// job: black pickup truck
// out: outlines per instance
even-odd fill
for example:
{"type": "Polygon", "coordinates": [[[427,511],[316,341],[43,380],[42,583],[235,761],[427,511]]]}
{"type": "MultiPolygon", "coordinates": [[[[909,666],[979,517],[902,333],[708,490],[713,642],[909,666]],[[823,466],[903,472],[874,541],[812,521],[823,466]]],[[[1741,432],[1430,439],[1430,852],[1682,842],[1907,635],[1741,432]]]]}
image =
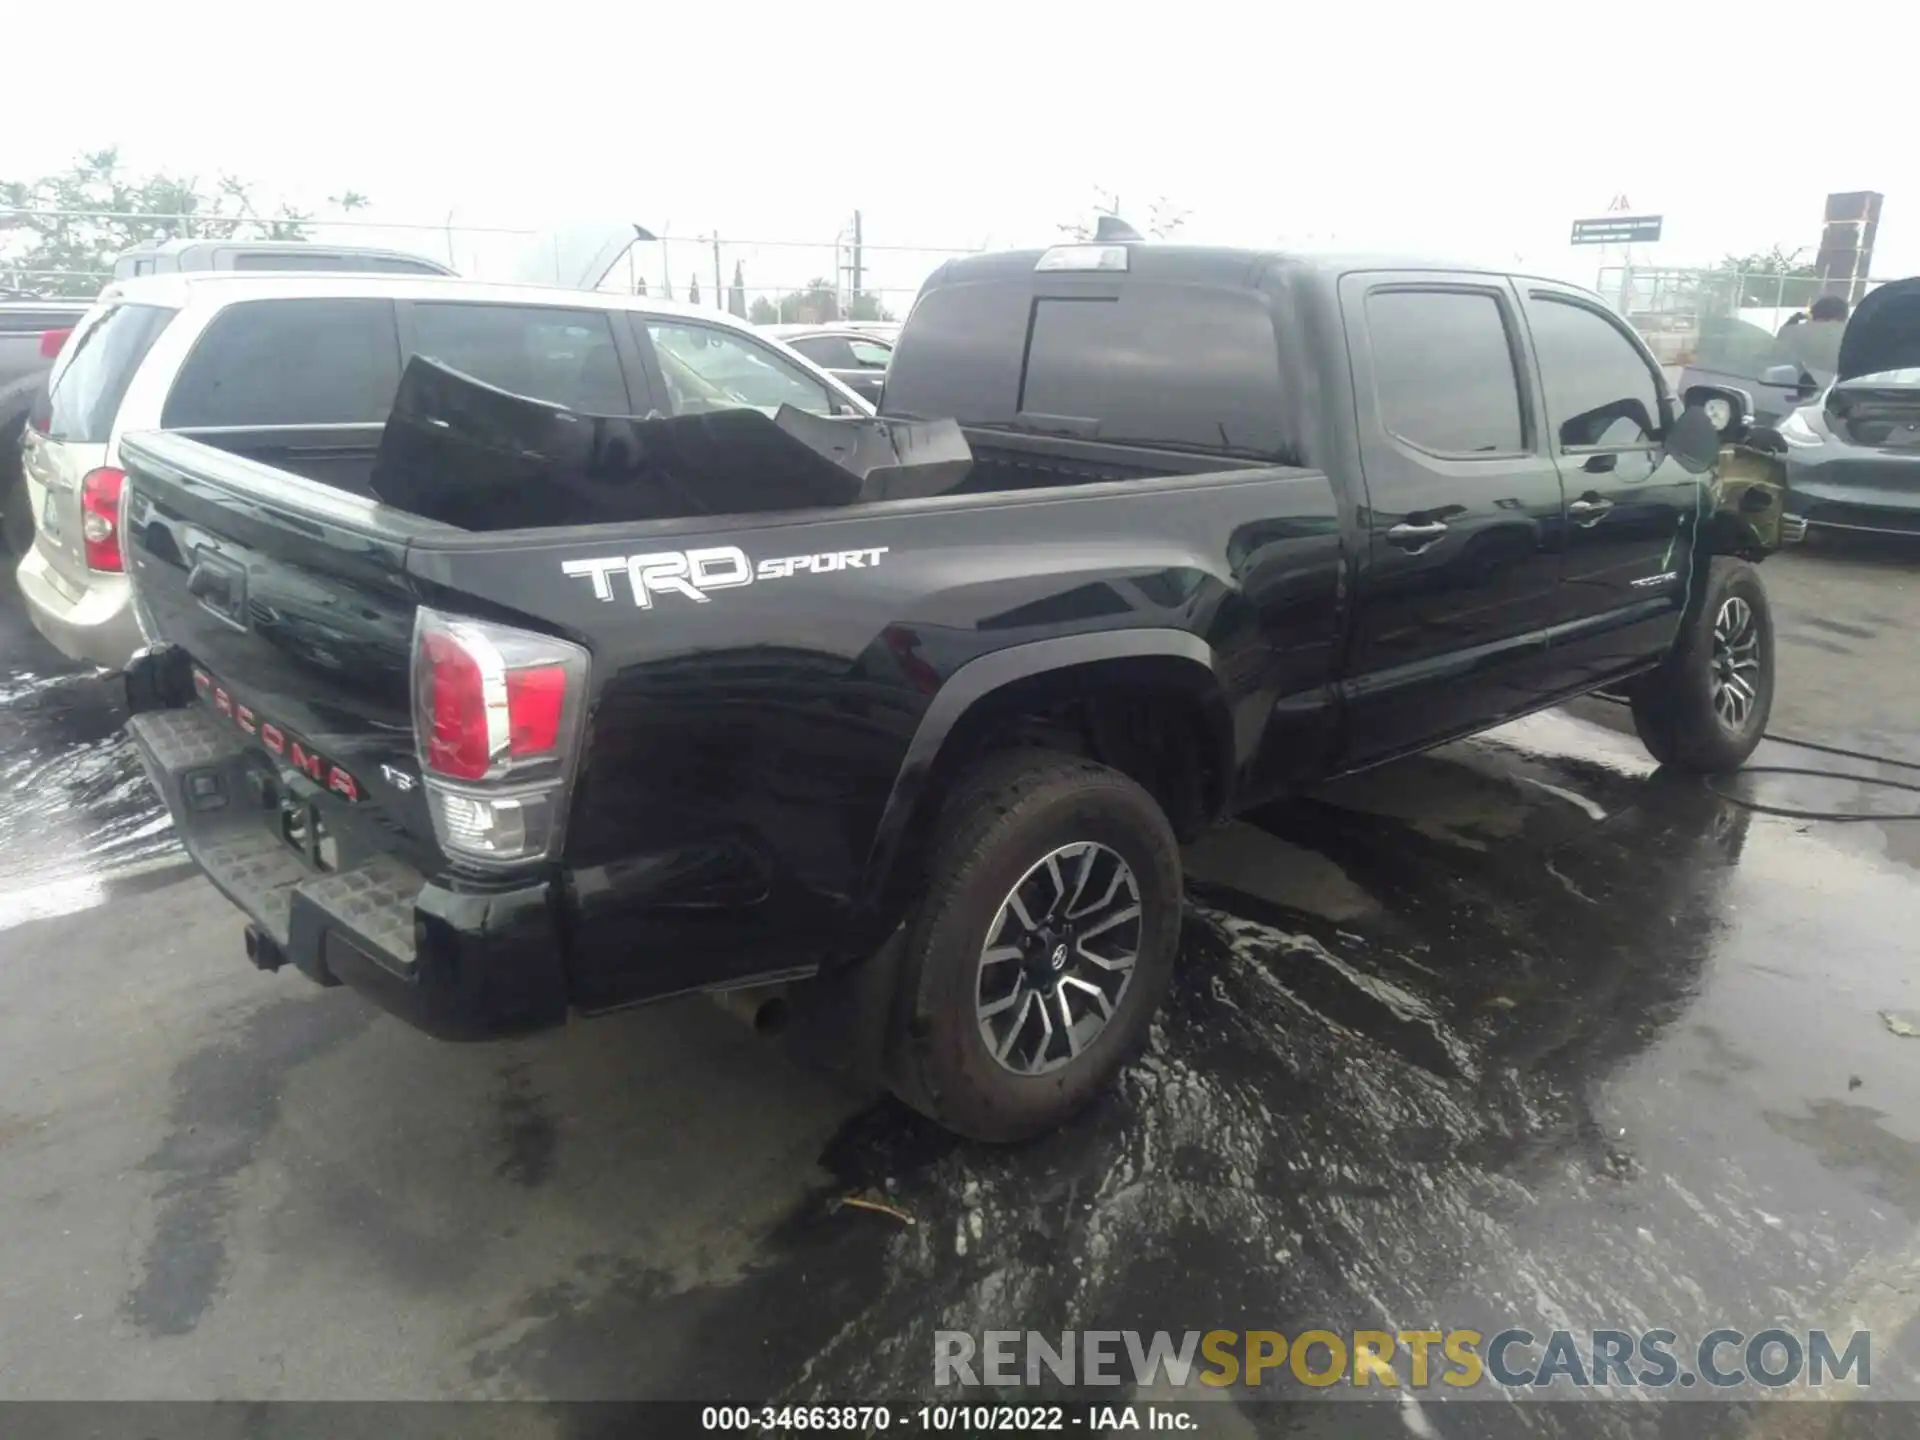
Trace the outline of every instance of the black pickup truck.
{"type": "Polygon", "coordinates": [[[127,439],[123,530],[147,647],[126,672],[132,735],[193,859],[243,911],[254,962],[356,987],[419,1026],[449,1038],[492,1036],[691,991],[864,995],[881,1074],[912,1105],[967,1136],[1010,1140],[1056,1125],[1108,1082],[1143,1036],[1174,965],[1182,908],[1180,841],[1222,816],[1598,689],[1624,694],[1655,758],[1705,772],[1738,767],[1762,735],[1773,683],[1770,611],[1738,526],[1713,511],[1715,431],[1698,404],[1679,405],[1642,342],[1592,295],[1557,282],[1456,268],[1124,243],[999,254],[950,262],[925,285],[896,349],[880,418],[769,415],[673,381],[675,360],[643,351],[631,368],[639,417],[576,416],[413,360],[375,460],[344,466],[315,435],[168,433],[127,439]]]}

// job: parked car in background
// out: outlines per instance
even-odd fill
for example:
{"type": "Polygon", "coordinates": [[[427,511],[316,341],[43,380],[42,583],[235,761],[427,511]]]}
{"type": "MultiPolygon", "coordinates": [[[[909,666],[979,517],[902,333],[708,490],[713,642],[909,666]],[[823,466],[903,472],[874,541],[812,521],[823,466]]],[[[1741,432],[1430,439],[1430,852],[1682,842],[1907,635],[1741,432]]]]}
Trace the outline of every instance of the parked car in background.
{"type": "MultiPolygon", "coordinates": [[[[33,543],[34,521],[22,469],[20,443],[27,416],[66,335],[92,304],[84,299],[6,299],[0,299],[0,532],[7,554],[21,557],[33,543]]],[[[451,268],[428,258],[383,248],[323,245],[300,241],[188,239],[150,242],[130,248],[114,259],[114,281],[158,274],[210,271],[342,272],[453,275],[451,268]]]]}
{"type": "Polygon", "coordinates": [[[904,327],[901,321],[845,321],[840,323],[846,328],[880,340],[891,346],[896,345],[904,327]]]}
{"type": "Polygon", "coordinates": [[[134,430],[185,429],[206,432],[228,450],[255,455],[260,427],[274,427],[271,454],[335,485],[369,467],[407,358],[420,353],[504,390],[599,415],[645,411],[658,389],[685,406],[793,406],[819,414],[872,413],[866,401],[809,362],[723,313],[639,297],[486,284],[451,278],[391,274],[265,275],[229,270],[155,275],[108,285],[69,341],[23,435],[25,489],[38,532],[16,571],[31,621],[68,656],[118,669],[142,641],[127,595],[119,526],[122,436],[134,430]]]}
{"type": "Polygon", "coordinates": [[[871,401],[878,405],[893,347],[891,341],[846,323],[814,325],[782,324],[761,327],[871,401]]]}
{"type": "Polygon", "coordinates": [[[1808,530],[1854,530],[1920,536],[1920,276],[1879,286],[1859,302],[1840,339],[1832,384],[1814,402],[1793,410],[1777,427],[1784,443],[1788,510],[1808,530]]]}
{"type": "Polygon", "coordinates": [[[125,550],[154,643],[127,670],[131,736],[190,856],[245,915],[252,963],[355,987],[424,1030],[461,1039],[509,1033],[693,990],[729,992],[759,1020],[775,1004],[811,1009],[913,1105],[960,1134],[1005,1141],[1047,1130],[1091,1101],[1143,1042],[1176,960],[1183,905],[1181,842],[1215,820],[1603,687],[1625,694],[1650,753],[1682,771],[1731,771],[1761,740],[1773,691],[1773,628],[1761,578],[1706,519],[1718,438],[1700,408],[1681,408],[1644,343],[1594,294],[1551,280],[1411,262],[1390,265],[1172,245],[1091,244],[956,259],[929,279],[900,338],[881,423],[756,413],[679,380],[672,321],[634,316],[629,383],[652,389],[647,420],[582,419],[412,362],[374,471],[319,468],[300,430],[129,436],[125,550]]]}
{"type": "MultiPolygon", "coordinates": [[[[1833,354],[1821,351],[1822,336],[1810,332],[1798,346],[1757,324],[1736,317],[1712,316],[1702,318],[1699,333],[1675,382],[1679,394],[1699,386],[1740,389],[1751,400],[1750,419],[1761,426],[1775,426],[1832,378],[1833,354]]],[[[1725,399],[1717,402],[1710,418],[1723,424],[1727,416],[1725,399]]],[[[1828,352],[1837,348],[1839,327],[1819,321],[1819,331],[1834,330],[1828,352]]]]}
{"type": "Polygon", "coordinates": [[[131,249],[116,257],[112,278],[117,280],[187,271],[244,271],[389,273],[451,276],[457,272],[441,262],[409,253],[372,247],[323,245],[305,241],[230,240],[183,240],[154,241],[131,249]]]}
{"type": "Polygon", "coordinates": [[[21,470],[20,440],[29,414],[67,334],[88,310],[87,300],[0,298],[0,532],[7,553],[20,556],[33,541],[34,521],[21,470]]]}

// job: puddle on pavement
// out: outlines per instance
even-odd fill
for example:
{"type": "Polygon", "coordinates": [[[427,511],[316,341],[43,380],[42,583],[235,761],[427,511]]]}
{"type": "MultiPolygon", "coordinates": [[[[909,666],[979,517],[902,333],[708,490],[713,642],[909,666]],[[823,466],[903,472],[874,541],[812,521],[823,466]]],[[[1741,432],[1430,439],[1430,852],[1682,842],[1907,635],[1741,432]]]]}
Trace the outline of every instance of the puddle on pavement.
{"type": "MultiPolygon", "coordinates": [[[[1646,1250],[1635,1223],[1677,1232],[1674,1194],[1703,1194],[1715,1217],[1700,1245],[1755,1245],[1766,1217],[1734,1210],[1711,1178],[1673,1167],[1672,1128],[1617,1124],[1619,1096],[1673,1106],[1671,1065],[1699,1066],[1695,1021],[1711,1009],[1768,1062],[1710,1077],[1751,1122],[1796,1141],[1832,1110],[1786,1108],[1786,1092],[1817,1093],[1818,1064],[1801,1064],[1785,1035],[1756,1045],[1753,995],[1740,992],[1759,958],[1816,987],[1821,969],[1779,929],[1848,857],[1719,799],[1690,778],[1663,776],[1582,722],[1556,716],[1401,768],[1402,793],[1423,801],[1415,818],[1391,791],[1360,783],[1261,814],[1198,851],[1177,979],[1145,1053],[1111,1094],[1063,1132],[1011,1150],[956,1143],[890,1100],[854,1118],[820,1157],[832,1183],[739,1284],[702,1288],[698,1341],[750,1350],[771,1295],[798,1284],[821,1301],[811,1320],[821,1343],[800,1368],[741,1377],[752,1393],[800,1401],[850,1393],[925,1393],[934,1331],[1267,1328],[1343,1323],[1394,1330],[1443,1315],[1689,1313],[1695,1284],[1684,1249],[1625,1264],[1646,1250]],[[1262,882],[1261,869],[1304,851],[1315,860],[1301,884],[1262,882]],[[914,1222],[833,1211],[849,1192],[887,1202],[914,1222]],[[847,1226],[883,1226],[851,1262],[847,1226]]],[[[1856,884],[1862,926],[1890,921],[1915,892],[1895,869],[1856,884]]],[[[1781,1281],[1744,1257],[1735,1271],[1701,1270],[1723,1301],[1761,1303],[1744,1289],[1781,1281]]],[[[1885,1000],[1879,991],[1828,1008],[1812,1028],[1843,1027],[1885,1000]]],[[[1805,1161],[1886,1172],[1888,1145],[1805,1161]]],[[[1867,1070],[1867,1094],[1894,1090],[1885,1070],[1867,1070]]],[[[1888,954],[1853,962],[1882,976],[1888,954]]],[[[632,1375],[598,1377],[619,1394],[632,1375]]]]}
{"type": "Polygon", "coordinates": [[[71,913],[101,902],[111,876],[143,868],[179,853],[168,818],[121,730],[125,717],[111,681],[89,674],[39,674],[16,669],[0,677],[0,792],[9,797],[0,811],[0,931],[26,921],[71,913]]]}

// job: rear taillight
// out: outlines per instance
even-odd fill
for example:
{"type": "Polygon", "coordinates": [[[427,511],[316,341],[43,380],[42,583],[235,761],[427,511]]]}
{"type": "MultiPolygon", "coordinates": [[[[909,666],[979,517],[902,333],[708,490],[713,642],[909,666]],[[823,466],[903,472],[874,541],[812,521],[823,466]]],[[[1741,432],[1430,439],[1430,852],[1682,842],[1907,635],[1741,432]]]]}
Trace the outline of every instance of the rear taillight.
{"type": "Polygon", "coordinates": [[[73,326],[62,329],[49,330],[41,333],[39,344],[39,353],[42,358],[50,359],[57,358],[66,341],[73,334],[73,326]]]}
{"type": "Polygon", "coordinates": [[[81,525],[86,563],[91,570],[120,573],[124,568],[120,542],[120,510],[125,473],[117,468],[103,467],[92,470],[84,476],[81,486],[81,525]]]}
{"type": "Polygon", "coordinates": [[[422,607],[416,620],[413,664],[415,739],[436,834],[447,853],[485,862],[513,862],[550,855],[558,845],[563,806],[580,742],[588,674],[587,652],[567,642],[501,625],[451,617],[422,607]]]}

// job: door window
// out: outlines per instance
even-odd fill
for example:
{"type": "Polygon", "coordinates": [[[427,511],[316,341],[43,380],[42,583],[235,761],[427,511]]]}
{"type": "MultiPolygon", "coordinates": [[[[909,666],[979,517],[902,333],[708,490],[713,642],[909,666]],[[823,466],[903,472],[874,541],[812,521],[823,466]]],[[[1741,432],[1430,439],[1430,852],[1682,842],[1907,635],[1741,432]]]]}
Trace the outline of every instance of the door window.
{"type": "Polygon", "coordinates": [[[1512,455],[1526,450],[1522,403],[1504,309],[1496,296],[1485,291],[1392,289],[1368,294],[1366,312],[1377,399],[1383,425],[1390,433],[1424,450],[1446,456],[1512,455]]]}
{"type": "Polygon", "coordinates": [[[724,329],[693,323],[649,321],[647,326],[676,415],[751,407],[772,414],[783,403],[819,415],[835,414],[834,397],[825,384],[758,343],[724,329]]]}
{"type": "Polygon", "coordinates": [[[418,301],[412,308],[414,351],[502,390],[588,414],[621,415],[632,411],[608,312],[533,306],[418,301]]]}
{"type": "Polygon", "coordinates": [[[855,366],[859,368],[885,370],[891,361],[891,349],[883,344],[869,340],[854,338],[847,342],[855,366]]]}
{"type": "Polygon", "coordinates": [[[786,343],[817,365],[830,369],[853,369],[855,364],[850,344],[845,337],[834,335],[797,336],[786,343]]]}
{"type": "Polygon", "coordinates": [[[1640,350],[1611,319],[1585,304],[1536,293],[1528,314],[1541,371],[1549,422],[1561,447],[1632,448],[1652,445],[1660,426],[1660,386],[1640,350]]]}
{"type": "Polygon", "coordinates": [[[398,381],[398,346],[392,302],[381,299],[308,298],[249,301],[229,305],[208,325],[176,378],[161,415],[165,428],[379,423],[388,415],[398,381]]]}

